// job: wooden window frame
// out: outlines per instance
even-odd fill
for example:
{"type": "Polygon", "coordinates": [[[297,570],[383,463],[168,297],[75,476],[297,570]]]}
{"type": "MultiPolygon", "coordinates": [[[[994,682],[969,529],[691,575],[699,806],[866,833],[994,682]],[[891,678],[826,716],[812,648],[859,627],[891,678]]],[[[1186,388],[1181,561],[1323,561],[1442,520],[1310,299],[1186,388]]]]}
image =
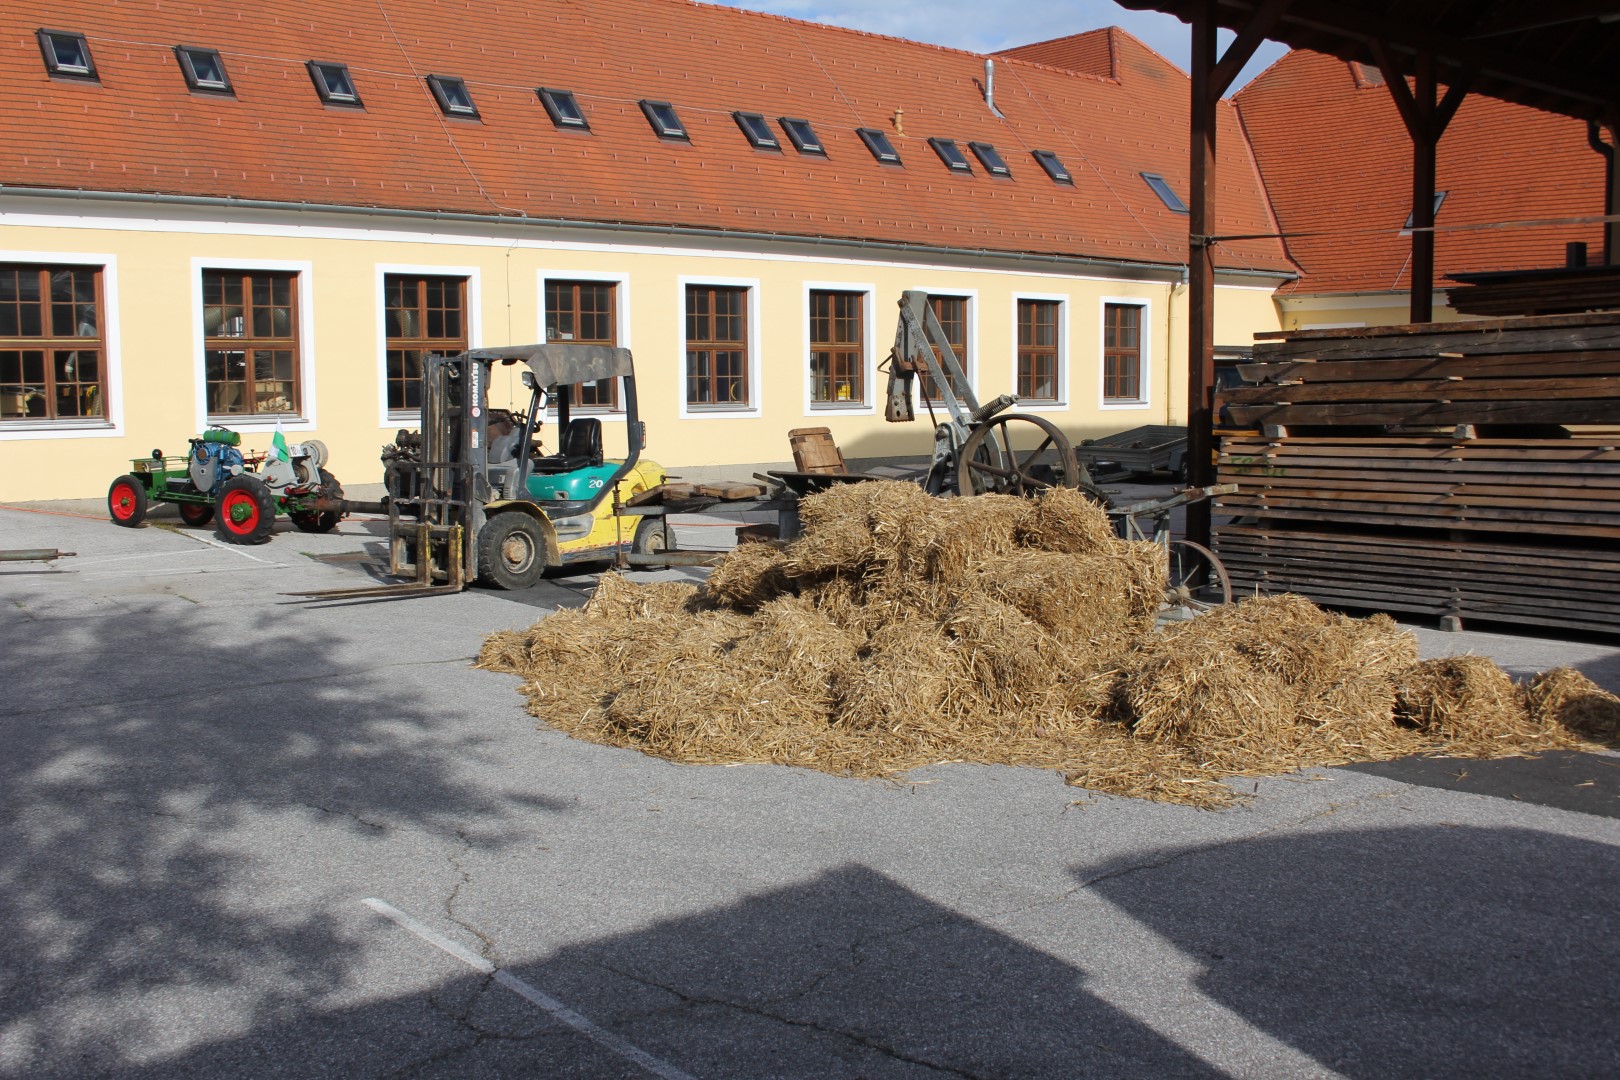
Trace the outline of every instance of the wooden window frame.
{"type": "MultiPolygon", "coordinates": [[[[968,295],[943,293],[938,294],[930,293],[928,302],[931,310],[943,329],[971,386],[973,379],[973,371],[970,342],[971,306],[972,297],[968,295]],[[953,314],[947,310],[948,306],[959,306],[959,314],[953,314]]],[[[917,384],[918,395],[937,404],[943,401],[931,373],[924,370],[917,384]]],[[[962,399],[962,388],[952,386],[956,397],[962,399]]]]}
{"type": "Polygon", "coordinates": [[[426,354],[453,355],[467,350],[470,342],[468,303],[468,279],[465,275],[388,272],[383,276],[383,294],[385,337],[385,407],[390,419],[403,419],[418,415],[420,404],[410,405],[412,383],[419,385],[420,374],[409,376],[405,353],[416,352],[417,365],[426,354]],[[459,319],[460,334],[429,334],[432,311],[445,312],[455,311],[459,319]],[[429,303],[429,285],[456,286],[455,307],[432,307],[429,303]],[[394,315],[395,311],[414,311],[418,333],[413,336],[398,332],[394,315]],[[392,304],[394,287],[408,284],[413,286],[417,301],[412,308],[392,304]],[[395,364],[395,353],[401,353],[399,365],[395,364]]]}
{"type": "MultiPolygon", "coordinates": [[[[546,340],[618,346],[619,281],[579,278],[545,278],[543,285],[543,301],[546,340]],[[592,310],[589,315],[604,320],[608,330],[607,336],[581,337],[576,331],[586,314],[580,303],[582,289],[605,289],[607,298],[606,311],[592,310]],[[573,337],[557,337],[556,316],[565,309],[553,307],[553,290],[568,289],[569,306],[566,310],[577,328],[573,337]]],[[[615,377],[577,388],[579,392],[572,404],[573,412],[599,414],[622,412],[619,390],[619,379],[615,377]]]]}
{"type": "Polygon", "coordinates": [[[809,354],[810,402],[813,408],[823,409],[864,407],[868,406],[866,370],[866,322],[868,293],[863,290],[818,287],[809,290],[809,354]],[[853,338],[839,337],[829,332],[818,337],[818,322],[831,331],[840,322],[853,324],[857,329],[853,338]],[[854,302],[854,314],[838,314],[836,306],[840,300],[854,302]],[[818,370],[818,353],[826,356],[824,370],[818,370]],[[821,302],[830,305],[824,314],[817,311],[821,302]]]}
{"type": "Polygon", "coordinates": [[[697,412],[749,410],[753,407],[753,389],[751,376],[752,328],[750,316],[751,290],[748,286],[689,281],[683,288],[683,315],[686,330],[685,339],[684,399],[686,411],[697,412]],[[735,353],[739,358],[739,369],[734,376],[721,376],[714,358],[717,353],[735,353]],[[735,316],[740,326],[739,336],[730,338],[717,336],[719,320],[735,316]],[[722,294],[735,299],[736,313],[720,314],[715,299],[722,294]],[[710,356],[707,371],[694,371],[695,354],[705,352],[710,356]],[[693,307],[694,294],[707,295],[707,309],[695,314],[693,307]],[[708,397],[694,396],[694,390],[702,386],[708,397]]]}
{"type": "MultiPolygon", "coordinates": [[[[22,334],[21,313],[35,303],[18,301],[19,323],[16,334],[0,336],[0,352],[42,353],[40,386],[35,389],[22,366],[25,357],[19,355],[19,382],[0,384],[0,409],[11,406],[14,397],[23,415],[10,415],[0,411],[0,424],[12,429],[37,426],[89,422],[101,425],[110,423],[108,388],[108,350],[103,266],[95,264],[61,264],[26,262],[0,263],[0,273],[36,274],[41,296],[37,302],[40,334],[22,334]],[[95,291],[90,306],[94,313],[96,333],[94,337],[54,333],[53,323],[52,275],[63,272],[91,274],[95,291]],[[58,378],[59,353],[74,353],[70,362],[77,365],[83,352],[94,352],[96,360],[95,380],[58,378]],[[58,402],[64,388],[70,386],[79,411],[64,416],[58,402]],[[26,410],[37,400],[43,403],[43,412],[30,416],[26,410]],[[91,398],[95,412],[85,412],[85,395],[91,398]]],[[[82,305],[75,300],[69,302],[75,314],[82,305]]]]}
{"type": "Polygon", "coordinates": [[[1021,402],[1036,405],[1057,405],[1062,403],[1064,395],[1063,364],[1063,300],[1037,297],[1017,297],[1015,315],[1016,349],[1015,392],[1021,402]],[[1042,344],[1036,339],[1036,330],[1043,325],[1050,327],[1051,345],[1042,344]],[[1037,392],[1044,376],[1049,378],[1052,391],[1050,397],[1037,392]],[[1040,312],[1050,312],[1050,323],[1043,323],[1033,316],[1040,312]]]}
{"type": "MultiPolygon", "coordinates": [[[[301,325],[301,271],[293,270],[242,269],[227,267],[207,267],[201,271],[204,327],[203,348],[206,417],[209,421],[269,418],[303,420],[305,395],[301,325]],[[215,379],[209,377],[209,356],[214,353],[243,353],[245,364],[257,362],[256,352],[289,352],[291,397],[285,409],[259,408],[258,383],[284,381],[273,378],[262,380],[256,373],[249,379],[245,365],[242,379],[215,379]],[[284,334],[259,335],[255,331],[255,315],[260,309],[280,306],[256,304],[252,289],[257,279],[287,282],[288,325],[284,334]],[[223,333],[233,327],[222,311],[216,333],[209,334],[206,313],[209,307],[210,277],[218,276],[222,290],[231,278],[240,279],[242,293],[241,333],[223,333]],[[245,408],[228,411],[215,410],[214,387],[238,385],[245,408]]],[[[219,308],[229,307],[222,293],[219,308]]]]}
{"type": "Polygon", "coordinates": [[[1146,304],[1107,301],[1103,306],[1102,345],[1102,400],[1105,405],[1140,405],[1146,402],[1143,346],[1147,311],[1146,304]],[[1120,344],[1120,334],[1125,328],[1135,332],[1135,343],[1131,345],[1120,344]],[[1127,327],[1123,318],[1125,312],[1131,312],[1133,323],[1127,327]]]}

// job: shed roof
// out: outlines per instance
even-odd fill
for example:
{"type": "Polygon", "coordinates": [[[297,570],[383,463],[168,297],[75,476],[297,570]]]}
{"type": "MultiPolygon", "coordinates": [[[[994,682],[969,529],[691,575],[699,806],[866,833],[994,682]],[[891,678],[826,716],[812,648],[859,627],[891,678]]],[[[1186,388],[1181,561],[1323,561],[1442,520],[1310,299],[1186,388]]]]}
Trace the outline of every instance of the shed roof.
{"type": "MultiPolygon", "coordinates": [[[[554,0],[518,5],[491,0],[407,0],[343,7],[306,0],[267,0],[248,6],[148,0],[14,0],[0,14],[0,104],[9,126],[0,148],[0,184],[675,227],[1176,265],[1186,260],[1185,220],[1166,210],[1139,175],[1158,172],[1185,193],[1186,76],[1145,61],[1110,80],[1006,56],[995,64],[995,116],[984,100],[985,56],[687,0],[554,0]],[[753,148],[731,116],[739,110],[807,119],[825,144],[826,157],[753,148]],[[85,33],[100,80],[51,78],[42,65],[34,31],[41,26],[85,33]],[[1012,167],[1011,179],[953,173],[929,150],[929,137],[993,143],[1012,167]],[[172,48],[180,43],[218,49],[235,90],[231,95],[187,90],[172,48]],[[305,67],[310,59],[346,63],[364,108],[321,104],[305,67]],[[443,115],[423,80],[430,74],[462,77],[477,107],[478,120],[443,115]],[[537,98],[538,86],[573,91],[591,123],[589,132],[557,129],[537,98]],[[644,99],[669,101],[685,123],[691,141],[658,138],[637,103],[644,99]],[[903,168],[877,163],[855,132],[860,126],[885,130],[903,157],[903,168]],[[1029,155],[1035,148],[1056,151],[1076,180],[1073,187],[1052,183],[1029,155]]],[[[1261,185],[1230,110],[1224,110],[1220,230],[1226,233],[1272,232],[1261,185]]],[[[1278,242],[1259,239],[1222,249],[1222,266],[1288,274],[1292,268],[1278,242]]]]}
{"type": "MultiPolygon", "coordinates": [[[[1381,42],[1397,56],[1408,59],[1421,51],[1434,56],[1439,82],[1454,83],[1467,74],[1471,90],[1500,99],[1576,117],[1614,123],[1620,108],[1620,86],[1613,74],[1620,57],[1620,14],[1612,0],[1540,0],[1534,4],[1509,0],[1287,0],[1266,36],[1296,48],[1334,55],[1345,61],[1375,63],[1371,42],[1381,42]]],[[[1218,25],[1239,31],[1262,11],[1276,6],[1271,0],[1117,0],[1123,7],[1163,11],[1189,22],[1208,3],[1218,25]]]]}
{"type": "MultiPolygon", "coordinates": [[[[1412,156],[1405,128],[1390,93],[1376,73],[1327,55],[1297,50],[1286,55],[1233,96],[1291,253],[1305,275],[1281,288],[1281,294],[1401,291],[1410,288],[1411,235],[1401,233],[1412,204],[1412,156]]],[[[1588,145],[1584,121],[1479,95],[1467,96],[1437,145],[1437,190],[1447,194],[1436,220],[1437,274],[1563,265],[1567,241],[1582,241],[1601,251],[1602,224],[1533,225],[1524,223],[1601,216],[1604,212],[1604,162],[1588,145]]]]}

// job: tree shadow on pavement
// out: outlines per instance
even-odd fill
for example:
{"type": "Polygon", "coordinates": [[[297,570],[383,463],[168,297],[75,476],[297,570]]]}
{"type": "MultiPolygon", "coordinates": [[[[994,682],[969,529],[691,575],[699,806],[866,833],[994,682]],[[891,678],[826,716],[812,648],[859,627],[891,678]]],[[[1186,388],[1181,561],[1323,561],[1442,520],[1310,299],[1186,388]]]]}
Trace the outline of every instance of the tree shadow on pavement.
{"type": "Polygon", "coordinates": [[[1265,838],[1237,844],[1133,857],[1129,866],[1076,871],[1091,888],[1205,966],[1197,985],[1204,994],[1332,1069],[1350,1078],[1620,1076],[1620,1039],[1615,1033],[1611,1004],[1620,996],[1620,913],[1612,902],[1620,888],[1620,850],[1607,845],[1524,829],[1431,826],[1265,838]]]}
{"type": "Polygon", "coordinates": [[[458,780],[456,761],[479,749],[436,724],[409,690],[381,672],[343,673],[326,656],[342,644],[291,620],[198,607],[170,595],[120,603],[58,595],[56,609],[0,620],[0,816],[0,935],[6,955],[0,974],[0,1073],[30,1075],[70,1062],[65,1074],[117,1070],[132,1047],[153,1053],[184,1034],[191,1016],[215,1015],[223,1029],[286,1009],[305,1009],[342,985],[363,946],[335,922],[328,898],[342,874],[365,878],[370,844],[412,829],[488,845],[505,844],[518,812],[458,780]]]}
{"type": "MultiPolygon", "coordinates": [[[[873,870],[847,865],[795,886],[764,892],[728,906],[562,951],[547,959],[513,966],[507,971],[642,1051],[694,1078],[739,1078],[1086,1077],[1214,1077],[1222,1074],[1082,988],[1082,973],[1066,963],[916,894],[873,870]]],[[[244,1038],[203,1048],[126,1076],[254,1075],[647,1077],[650,1072],[490,980],[470,974],[426,943],[406,936],[446,979],[434,993],[263,1027],[244,1038]],[[435,1016],[456,1015],[458,1027],[434,1041],[422,1029],[435,1016]],[[368,1039],[367,1032],[399,1032],[395,1040],[368,1039]]],[[[406,934],[379,918],[378,934],[406,934]]]]}

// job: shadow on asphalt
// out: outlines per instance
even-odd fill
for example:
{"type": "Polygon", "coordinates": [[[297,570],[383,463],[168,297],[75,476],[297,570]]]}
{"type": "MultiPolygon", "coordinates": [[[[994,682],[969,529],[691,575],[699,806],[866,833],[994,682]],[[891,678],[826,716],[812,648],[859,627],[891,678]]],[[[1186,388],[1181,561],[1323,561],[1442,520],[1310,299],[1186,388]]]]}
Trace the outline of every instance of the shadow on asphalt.
{"type": "Polygon", "coordinates": [[[1620,818],[1620,757],[1565,751],[1545,752],[1533,758],[1484,759],[1413,757],[1345,766],[1341,769],[1392,779],[1404,783],[1528,803],[1612,818],[1620,818]]]}
{"type": "Polygon", "coordinates": [[[1084,871],[1096,891],[1206,966],[1196,983],[1203,993],[1332,1070],[1356,1078],[1620,1076],[1620,1050],[1609,1005],[1620,995],[1620,915],[1612,901],[1620,887],[1620,849],[1529,829],[1430,827],[1280,837],[1132,859],[1132,866],[1084,871]]]}
{"type": "MultiPolygon", "coordinates": [[[[317,867],[323,854],[309,833],[335,825],[383,841],[402,830],[428,830],[491,848],[513,843],[519,812],[477,793],[458,774],[456,765],[481,747],[447,733],[384,668],[333,679],[323,656],[343,644],[267,615],[247,633],[224,638],[206,630],[207,612],[170,599],[171,606],[138,611],[106,606],[80,617],[0,618],[0,734],[0,802],[7,820],[0,838],[0,934],[6,953],[0,976],[0,1049],[36,1063],[19,1075],[40,1075],[47,1063],[72,1076],[119,1069],[115,1035],[52,1020],[61,1001],[140,1001],[150,990],[204,996],[211,987],[232,988],[239,1004],[245,985],[269,985],[257,1008],[266,1017],[307,1010],[323,991],[342,989],[360,959],[362,944],[338,932],[330,911],[243,910],[242,897],[258,889],[274,898],[281,883],[240,854],[253,846],[232,830],[284,831],[286,845],[309,845],[308,860],[317,867]]],[[[567,806],[550,803],[537,808],[561,815],[567,806]]]]}
{"type": "MultiPolygon", "coordinates": [[[[1076,869],[1075,877],[1195,961],[1199,992],[1331,1070],[1355,1078],[1615,1075],[1620,1066],[1609,1006],[1620,989],[1620,919],[1610,902],[1620,884],[1620,853],[1612,847],[1528,830],[1427,827],[1285,837],[1152,853],[1123,865],[1076,869]]],[[[647,1052],[695,1077],[1170,1077],[1223,1075],[1178,1045],[1085,990],[1086,972],[927,900],[870,869],[849,865],[795,887],[762,893],[737,904],[576,948],[507,970],[647,1052]]],[[[483,977],[450,977],[437,991],[350,1010],[271,1019],[244,1037],[123,1075],[135,1077],[190,1075],[632,1076],[647,1075],[483,977]]],[[[1088,949],[1111,949],[1109,940],[1077,925],[1088,949]]],[[[379,920],[378,934],[405,933],[379,920]]],[[[438,956],[423,942],[424,965],[438,956]]]]}

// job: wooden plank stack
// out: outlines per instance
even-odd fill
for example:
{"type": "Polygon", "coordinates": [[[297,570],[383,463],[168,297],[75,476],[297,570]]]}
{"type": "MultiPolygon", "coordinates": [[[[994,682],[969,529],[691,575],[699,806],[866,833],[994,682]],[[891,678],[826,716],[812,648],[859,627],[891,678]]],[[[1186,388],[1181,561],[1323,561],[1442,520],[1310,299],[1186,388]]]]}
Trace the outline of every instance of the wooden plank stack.
{"type": "Polygon", "coordinates": [[[1221,447],[1218,482],[1239,484],[1239,493],[1218,500],[1218,511],[1236,520],[1216,528],[1216,546],[1239,591],[1296,591],[1328,604],[1620,633],[1620,438],[1593,425],[1620,425],[1620,313],[1268,335],[1242,372],[1253,385],[1222,391],[1216,401],[1238,425],[1259,428],[1264,435],[1227,437],[1221,447]]]}

